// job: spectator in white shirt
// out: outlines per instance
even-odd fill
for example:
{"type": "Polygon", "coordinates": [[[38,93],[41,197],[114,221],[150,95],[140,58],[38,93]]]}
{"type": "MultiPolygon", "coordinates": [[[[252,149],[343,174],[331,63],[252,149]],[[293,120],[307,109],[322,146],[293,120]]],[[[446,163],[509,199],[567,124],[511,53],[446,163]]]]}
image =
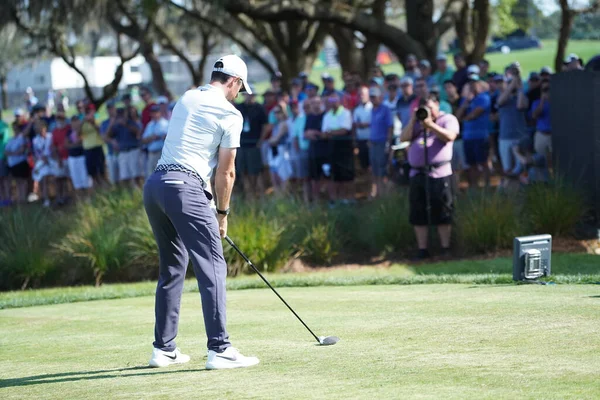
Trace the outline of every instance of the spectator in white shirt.
{"type": "Polygon", "coordinates": [[[159,105],[153,105],[150,109],[152,119],[147,125],[142,137],[142,143],[147,146],[148,156],[146,165],[147,169],[146,173],[146,177],[151,176],[154,171],[161,156],[162,150],[167,133],[169,122],[164,118],[159,105]]]}
{"type": "Polygon", "coordinates": [[[340,98],[337,93],[333,93],[328,98],[329,110],[324,117],[322,127],[322,134],[325,139],[330,139],[331,147],[331,170],[333,181],[330,187],[330,199],[333,201],[340,201],[345,204],[347,204],[354,200],[353,196],[354,164],[353,145],[352,130],[353,122],[351,112],[343,107],[340,102],[340,98]]]}
{"type": "Polygon", "coordinates": [[[360,103],[354,111],[353,122],[354,120],[354,128],[357,145],[359,152],[359,161],[362,169],[367,170],[369,166],[369,151],[368,144],[370,133],[370,129],[371,115],[373,106],[369,98],[369,87],[361,87],[359,91],[360,103]]]}

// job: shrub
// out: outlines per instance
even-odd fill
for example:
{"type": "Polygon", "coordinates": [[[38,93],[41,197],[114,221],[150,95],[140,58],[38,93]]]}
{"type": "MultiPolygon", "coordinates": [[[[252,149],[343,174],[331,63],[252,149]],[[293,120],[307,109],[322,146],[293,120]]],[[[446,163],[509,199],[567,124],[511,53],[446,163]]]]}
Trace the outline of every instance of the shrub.
{"type": "Polygon", "coordinates": [[[19,282],[21,289],[26,289],[32,280],[38,280],[42,278],[52,269],[57,267],[58,261],[51,253],[51,241],[61,237],[64,232],[64,225],[61,218],[57,218],[51,211],[36,208],[17,208],[0,214],[0,244],[0,286],[5,289],[15,285],[15,281],[19,282]]]}
{"type": "Polygon", "coordinates": [[[535,233],[544,234],[549,234],[557,236],[570,234],[575,226],[581,219],[586,211],[585,202],[583,197],[580,192],[560,180],[558,180],[547,185],[541,184],[531,185],[526,188],[525,195],[525,202],[523,214],[527,219],[530,231],[535,233]]]}
{"type": "Polygon", "coordinates": [[[460,249],[468,253],[482,253],[494,251],[504,248],[510,248],[513,238],[521,232],[521,219],[517,217],[517,207],[513,198],[503,194],[488,194],[482,192],[468,196],[461,197],[458,201],[456,215],[456,236],[460,249]]]}
{"type": "Polygon", "coordinates": [[[100,286],[105,275],[110,270],[116,270],[127,263],[126,258],[128,251],[125,234],[128,220],[128,215],[116,217],[117,210],[109,210],[97,207],[92,204],[82,204],[77,211],[77,222],[71,232],[55,246],[58,251],[76,259],[78,258],[84,260],[93,273],[96,286],[100,286]]]}

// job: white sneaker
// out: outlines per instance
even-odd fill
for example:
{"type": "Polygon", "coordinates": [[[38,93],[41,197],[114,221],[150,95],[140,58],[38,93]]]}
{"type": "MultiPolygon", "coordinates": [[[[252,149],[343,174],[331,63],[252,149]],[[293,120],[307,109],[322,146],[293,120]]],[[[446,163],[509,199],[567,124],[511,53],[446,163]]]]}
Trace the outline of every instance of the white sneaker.
{"type": "Polygon", "coordinates": [[[190,361],[190,356],[181,353],[178,347],[174,352],[166,352],[156,348],[154,348],[151,358],[149,362],[149,366],[157,368],[162,367],[166,367],[170,365],[177,364],[181,364],[186,363],[190,361]]]}
{"type": "Polygon", "coordinates": [[[212,370],[215,369],[226,369],[250,367],[259,363],[259,359],[255,357],[249,357],[243,356],[235,347],[228,347],[224,352],[220,353],[210,350],[208,352],[208,359],[206,363],[206,369],[212,370]]]}

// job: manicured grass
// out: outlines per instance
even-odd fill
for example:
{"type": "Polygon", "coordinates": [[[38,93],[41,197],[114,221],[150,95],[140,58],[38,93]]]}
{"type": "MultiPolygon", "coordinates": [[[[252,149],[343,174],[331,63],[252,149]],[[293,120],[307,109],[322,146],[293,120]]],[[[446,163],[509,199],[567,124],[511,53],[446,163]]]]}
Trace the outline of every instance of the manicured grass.
{"type": "Polygon", "coordinates": [[[229,330],[233,343],[245,353],[260,356],[261,364],[250,369],[223,371],[204,371],[205,340],[198,294],[183,295],[178,346],[193,357],[189,364],[164,370],[145,369],[153,338],[153,297],[57,305],[0,311],[0,395],[2,399],[155,399],[162,398],[293,399],[308,398],[331,399],[512,399],[516,398],[549,399],[590,399],[600,397],[598,381],[600,340],[598,333],[600,295],[597,287],[580,285],[538,286],[419,285],[415,286],[378,286],[285,288],[280,291],[319,335],[338,335],[342,340],[333,347],[316,347],[309,335],[269,290],[247,290],[230,292],[228,296],[229,330]]]}
{"type": "MultiPolygon", "coordinates": [[[[266,274],[270,282],[278,287],[346,286],[367,285],[398,285],[448,283],[491,284],[512,284],[512,259],[502,257],[490,260],[464,260],[421,265],[397,264],[389,268],[363,267],[349,270],[345,269],[320,270],[316,272],[266,274]]],[[[6,292],[0,293],[0,309],[107,299],[126,298],[153,295],[156,287],[155,281],[127,284],[106,284],[99,288],[87,286],[6,292]]],[[[544,280],[550,282],[567,284],[576,283],[600,283],[600,257],[588,254],[557,253],[552,256],[552,275],[544,280]]],[[[258,276],[244,276],[227,280],[228,290],[261,288],[265,286],[258,276]]],[[[197,292],[197,285],[195,279],[188,279],[185,288],[185,292],[197,292]]]]}

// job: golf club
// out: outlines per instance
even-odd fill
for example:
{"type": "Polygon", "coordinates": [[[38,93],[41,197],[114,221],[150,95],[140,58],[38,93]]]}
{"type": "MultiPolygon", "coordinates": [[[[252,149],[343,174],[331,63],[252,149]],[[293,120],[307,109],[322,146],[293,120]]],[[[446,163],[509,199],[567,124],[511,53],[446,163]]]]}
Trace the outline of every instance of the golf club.
{"type": "Polygon", "coordinates": [[[260,277],[288,308],[304,326],[312,335],[317,341],[321,345],[332,345],[336,344],[339,340],[339,338],[335,336],[316,336],[315,334],[300,317],[275,289],[261,273],[250,260],[237,246],[228,236],[225,236],[225,239],[249,265],[260,277]]]}

